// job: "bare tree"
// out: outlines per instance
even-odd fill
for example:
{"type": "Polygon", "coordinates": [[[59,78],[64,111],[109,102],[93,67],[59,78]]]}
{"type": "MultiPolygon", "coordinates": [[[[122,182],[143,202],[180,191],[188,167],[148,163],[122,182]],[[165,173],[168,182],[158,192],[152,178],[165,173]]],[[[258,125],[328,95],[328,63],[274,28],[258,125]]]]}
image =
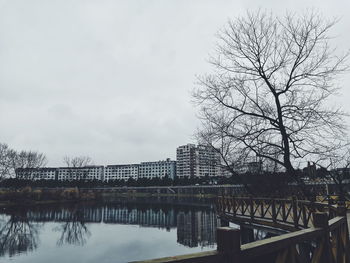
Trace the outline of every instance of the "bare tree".
{"type": "Polygon", "coordinates": [[[329,160],[321,162],[323,164],[317,163],[317,164],[324,172],[319,175],[322,179],[326,179],[334,183],[335,190],[339,196],[340,201],[350,200],[350,196],[348,192],[348,187],[350,180],[350,149],[346,149],[345,151],[337,151],[329,160]]]}
{"type": "Polygon", "coordinates": [[[28,179],[32,180],[35,179],[37,169],[43,167],[47,164],[47,160],[46,156],[42,153],[31,151],[23,151],[17,152],[13,151],[11,154],[11,160],[13,169],[16,171],[16,178],[21,179],[28,179]],[[17,172],[20,171],[22,172],[17,172]]]}
{"type": "Polygon", "coordinates": [[[1,143],[0,144],[0,180],[4,179],[5,178],[10,177],[12,169],[12,163],[11,158],[13,155],[13,150],[9,148],[7,144],[1,143]]]}
{"type": "Polygon", "coordinates": [[[36,169],[45,166],[47,162],[46,156],[42,153],[31,151],[22,151],[18,152],[12,149],[6,144],[0,142],[0,179],[2,179],[11,177],[15,177],[21,179],[34,179],[36,169]]]}
{"type": "Polygon", "coordinates": [[[343,124],[344,113],[338,108],[329,108],[329,99],[336,93],[335,78],[348,69],[344,62],[350,53],[336,55],[336,50],[330,47],[329,31],[336,24],[335,20],[329,21],[313,11],[300,15],[290,14],[281,17],[265,12],[258,11],[230,21],[226,27],[218,33],[218,43],[216,53],[210,61],[214,69],[213,73],[199,77],[199,86],[194,92],[194,100],[200,107],[200,115],[203,125],[198,133],[199,139],[221,149],[222,158],[230,168],[238,161],[254,158],[272,161],[292,175],[296,175],[296,164],[302,161],[323,159],[330,156],[334,150],[345,144],[344,140],[346,128],[343,124]]]}
{"type": "Polygon", "coordinates": [[[16,153],[16,155],[14,159],[16,169],[17,168],[39,168],[45,166],[47,162],[46,156],[42,153],[40,153],[32,151],[21,151],[16,153]]]}
{"type": "Polygon", "coordinates": [[[78,168],[90,165],[92,162],[91,158],[88,156],[83,156],[73,157],[65,156],[63,159],[64,163],[69,167],[78,168]]]}

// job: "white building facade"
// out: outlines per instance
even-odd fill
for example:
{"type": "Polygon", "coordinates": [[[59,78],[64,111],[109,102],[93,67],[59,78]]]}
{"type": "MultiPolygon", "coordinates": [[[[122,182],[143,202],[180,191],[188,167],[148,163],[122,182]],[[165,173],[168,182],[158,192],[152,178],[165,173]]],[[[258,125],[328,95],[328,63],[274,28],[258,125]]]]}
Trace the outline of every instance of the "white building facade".
{"type": "Polygon", "coordinates": [[[139,164],[127,164],[123,165],[109,165],[105,167],[104,176],[103,180],[107,181],[114,180],[125,180],[125,181],[131,178],[136,180],[138,177],[138,170],[139,164]]]}
{"type": "Polygon", "coordinates": [[[196,157],[195,153],[196,147],[194,144],[188,144],[186,145],[180,146],[177,148],[176,155],[176,165],[177,177],[182,178],[187,178],[194,177],[195,175],[194,168],[195,170],[195,163],[196,157]]]}
{"type": "Polygon", "coordinates": [[[167,177],[173,179],[174,179],[176,175],[176,161],[173,161],[168,158],[168,159],[162,161],[150,162],[142,162],[139,166],[139,171],[138,178],[148,178],[146,179],[161,178],[167,177]]]}
{"type": "Polygon", "coordinates": [[[169,158],[165,160],[150,162],[142,162],[139,164],[129,164],[117,165],[97,166],[73,167],[43,168],[34,168],[16,169],[16,174],[17,178],[23,179],[42,180],[40,179],[51,180],[69,181],[78,180],[99,180],[103,181],[122,180],[128,181],[131,178],[135,180],[142,178],[150,179],[157,178],[164,178],[166,177],[174,179],[176,175],[176,161],[170,160],[169,158]]]}
{"type": "Polygon", "coordinates": [[[104,171],[104,166],[88,166],[84,167],[63,167],[57,168],[58,172],[57,180],[66,180],[70,181],[75,180],[101,180],[103,179],[104,171]]]}
{"type": "Polygon", "coordinates": [[[173,179],[176,175],[176,161],[173,161],[168,158],[168,159],[160,161],[148,162],[142,162],[139,164],[112,165],[105,166],[104,177],[104,181],[117,180],[127,180],[131,178],[135,180],[142,178],[150,179],[157,178],[162,178],[167,177],[173,179]]]}
{"type": "Polygon", "coordinates": [[[57,179],[57,168],[51,168],[45,167],[47,168],[17,168],[15,172],[16,173],[16,177],[20,179],[42,180],[53,180],[57,179]]]}
{"type": "Polygon", "coordinates": [[[205,177],[213,177],[222,176],[221,169],[221,158],[219,152],[215,149],[210,146],[206,145],[202,145],[186,144],[188,145],[178,146],[176,154],[176,169],[177,177],[182,178],[205,177]]]}

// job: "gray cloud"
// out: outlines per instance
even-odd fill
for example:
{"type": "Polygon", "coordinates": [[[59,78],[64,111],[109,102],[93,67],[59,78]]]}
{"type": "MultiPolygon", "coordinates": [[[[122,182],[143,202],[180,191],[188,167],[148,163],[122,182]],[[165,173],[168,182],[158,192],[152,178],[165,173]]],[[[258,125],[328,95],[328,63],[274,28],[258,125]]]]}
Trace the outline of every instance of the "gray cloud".
{"type": "MultiPolygon", "coordinates": [[[[195,75],[210,70],[206,60],[214,48],[216,31],[224,25],[228,18],[243,14],[246,9],[265,8],[281,13],[287,9],[299,11],[309,7],[317,7],[325,16],[342,18],[335,29],[336,45],[343,50],[349,48],[348,19],[349,1],[294,1],[284,2],[273,0],[261,2],[254,0],[236,1],[172,0],[168,1],[156,0],[85,1],[53,0],[49,1],[1,0],[0,5],[0,116],[1,127],[0,140],[18,149],[32,149],[47,153],[50,165],[61,165],[64,154],[79,155],[90,155],[97,164],[123,163],[162,159],[168,157],[174,158],[176,146],[189,142],[198,124],[195,109],[190,102],[190,93],[196,80],[195,75]]],[[[350,109],[347,103],[350,92],[344,89],[338,103],[342,103],[346,111],[350,109]]],[[[344,88],[350,81],[349,76],[345,76],[341,83],[344,88]]]]}

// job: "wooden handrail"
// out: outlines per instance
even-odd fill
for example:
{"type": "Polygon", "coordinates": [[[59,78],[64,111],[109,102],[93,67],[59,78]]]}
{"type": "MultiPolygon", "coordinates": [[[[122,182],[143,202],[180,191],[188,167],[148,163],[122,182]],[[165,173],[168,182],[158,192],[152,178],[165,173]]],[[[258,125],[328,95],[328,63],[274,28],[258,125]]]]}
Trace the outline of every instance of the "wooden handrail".
{"type": "Polygon", "coordinates": [[[181,255],[177,256],[154,259],[143,261],[135,261],[129,263],[205,263],[220,262],[222,259],[222,255],[216,250],[212,250],[214,251],[209,251],[191,254],[181,255]]]}
{"type": "Polygon", "coordinates": [[[329,228],[331,231],[339,227],[340,227],[340,225],[347,223],[346,218],[344,217],[336,217],[330,220],[329,221],[329,228]]]}
{"type": "Polygon", "coordinates": [[[337,215],[337,206],[333,204],[318,202],[313,202],[306,200],[298,200],[294,198],[290,199],[255,198],[251,197],[219,197],[218,200],[217,210],[219,215],[224,215],[232,220],[249,217],[251,222],[263,219],[267,226],[271,226],[271,222],[273,222],[277,228],[285,226],[284,230],[290,231],[290,227],[292,227],[296,230],[304,229],[310,227],[312,224],[312,218],[311,216],[312,212],[328,212],[328,218],[331,219],[337,215]]]}
{"type": "Polygon", "coordinates": [[[275,252],[277,252],[293,244],[301,243],[306,241],[315,240],[321,236],[324,231],[320,228],[315,228],[311,228],[302,230],[295,232],[284,234],[280,236],[273,237],[245,244],[241,246],[241,253],[242,257],[247,259],[254,258],[275,252]]]}
{"type": "Polygon", "coordinates": [[[281,222],[288,225],[289,229],[296,219],[298,226],[304,229],[274,237],[269,238],[242,245],[237,240],[240,234],[239,230],[224,228],[219,228],[217,234],[218,249],[215,251],[211,251],[165,258],[142,261],[136,261],[140,263],[214,263],[238,262],[243,263],[263,262],[266,256],[268,262],[283,263],[302,262],[325,263],[350,263],[350,248],[349,235],[345,207],[341,207],[322,203],[315,203],[307,201],[296,201],[295,199],[239,198],[227,198],[218,201],[218,211],[223,216],[229,217],[231,216],[240,217],[246,220],[259,220],[262,225],[264,220],[270,224],[279,224],[281,222]],[[308,222],[313,222],[313,226],[308,226],[308,222]],[[305,220],[304,225],[298,223],[305,220]],[[260,207],[259,217],[256,217],[260,207]],[[316,243],[316,247],[312,248],[310,247],[316,243]],[[308,246],[310,250],[304,251],[308,246]],[[307,242],[309,245],[303,248],[307,242]],[[266,210],[269,209],[270,213],[266,210]]]}

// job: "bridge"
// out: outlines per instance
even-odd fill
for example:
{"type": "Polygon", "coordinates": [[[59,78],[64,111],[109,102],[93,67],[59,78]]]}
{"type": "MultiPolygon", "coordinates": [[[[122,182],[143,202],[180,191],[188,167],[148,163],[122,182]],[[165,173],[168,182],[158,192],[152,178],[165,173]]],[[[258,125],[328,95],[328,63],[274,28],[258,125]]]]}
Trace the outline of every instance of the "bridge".
{"type": "Polygon", "coordinates": [[[277,236],[241,245],[241,230],[227,227],[221,227],[217,229],[217,250],[143,261],[137,263],[159,263],[163,262],[174,263],[230,263],[251,263],[255,262],[268,263],[350,263],[350,247],[346,206],[344,202],[334,203],[331,198],[326,202],[314,202],[295,199],[278,199],[243,197],[227,197],[223,196],[218,198],[217,209],[220,218],[225,222],[245,223],[265,226],[286,231],[288,233],[277,236]]]}
{"type": "MultiPolygon", "coordinates": [[[[186,186],[150,186],[144,187],[138,186],[130,187],[108,187],[86,188],[79,188],[80,191],[87,192],[92,191],[98,193],[123,194],[131,194],[164,195],[185,195],[212,195],[216,196],[223,195],[231,195],[235,196],[240,195],[247,195],[248,193],[243,185],[188,185],[186,186]]],[[[312,189],[316,193],[324,195],[330,192],[335,192],[336,186],[335,184],[320,182],[322,183],[310,183],[304,185],[308,189],[312,189]]],[[[294,184],[289,184],[285,191],[288,193],[294,193],[299,190],[298,186],[294,184]]],[[[350,189],[350,184],[346,184],[345,186],[350,189]]],[[[42,188],[43,190],[46,188],[42,188]]]]}

